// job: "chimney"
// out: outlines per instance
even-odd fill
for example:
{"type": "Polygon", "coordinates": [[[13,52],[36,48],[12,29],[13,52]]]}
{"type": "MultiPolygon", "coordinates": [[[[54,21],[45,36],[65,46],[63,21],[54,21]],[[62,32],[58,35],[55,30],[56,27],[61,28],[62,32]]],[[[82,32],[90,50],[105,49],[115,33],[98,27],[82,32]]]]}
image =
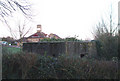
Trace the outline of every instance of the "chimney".
{"type": "Polygon", "coordinates": [[[41,25],[37,25],[37,32],[41,32],[42,30],[41,25]]]}

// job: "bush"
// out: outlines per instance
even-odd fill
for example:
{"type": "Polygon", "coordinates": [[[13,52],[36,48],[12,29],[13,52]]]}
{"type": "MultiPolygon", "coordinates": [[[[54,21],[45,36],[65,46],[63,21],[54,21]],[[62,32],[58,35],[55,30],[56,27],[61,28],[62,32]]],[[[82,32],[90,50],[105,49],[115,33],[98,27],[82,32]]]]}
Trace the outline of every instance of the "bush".
{"type": "Polygon", "coordinates": [[[101,35],[101,39],[99,36],[99,40],[98,38],[96,42],[97,53],[99,58],[103,58],[107,60],[112,60],[113,57],[118,57],[118,37],[116,36],[109,36],[103,35],[102,37],[101,35]]]}
{"type": "Polygon", "coordinates": [[[26,78],[28,70],[30,70],[30,69],[34,64],[36,60],[36,55],[32,54],[28,53],[30,54],[26,54],[22,52],[15,54],[3,54],[2,63],[3,61],[2,65],[2,69],[3,73],[2,72],[3,78],[4,80],[4,78],[9,79],[14,79],[12,78],[17,79],[21,79],[22,77],[22,79],[26,78]]]}
{"type": "Polygon", "coordinates": [[[23,53],[11,54],[7,54],[3,55],[3,67],[2,65],[3,71],[3,79],[38,79],[116,79],[118,78],[118,74],[120,77],[120,74],[119,75],[118,70],[120,71],[118,68],[118,62],[108,61],[100,61],[89,59],[77,57],[73,57],[68,55],[62,55],[57,58],[55,58],[48,56],[42,56],[38,54],[25,53],[21,52],[23,53]]]}

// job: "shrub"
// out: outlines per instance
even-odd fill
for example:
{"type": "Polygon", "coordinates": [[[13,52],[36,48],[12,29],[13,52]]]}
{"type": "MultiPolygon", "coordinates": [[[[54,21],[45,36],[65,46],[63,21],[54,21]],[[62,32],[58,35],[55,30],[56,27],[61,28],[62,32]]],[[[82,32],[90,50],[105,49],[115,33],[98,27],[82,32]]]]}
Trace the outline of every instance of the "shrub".
{"type": "Polygon", "coordinates": [[[22,52],[15,54],[3,54],[3,59],[2,60],[3,62],[2,67],[3,71],[2,69],[3,73],[2,76],[3,74],[3,80],[5,78],[9,79],[13,79],[14,78],[18,79],[22,78],[22,79],[26,78],[27,74],[27,71],[30,70],[30,69],[34,64],[36,61],[36,55],[28,53],[26,54],[22,52]]]}
{"type": "Polygon", "coordinates": [[[103,35],[102,37],[97,40],[99,41],[96,41],[96,45],[98,57],[101,58],[105,58],[107,60],[112,60],[113,57],[118,57],[118,37],[114,36],[109,36],[103,35]]]}
{"type": "Polygon", "coordinates": [[[38,79],[117,79],[120,74],[117,72],[120,72],[120,69],[118,67],[118,62],[116,61],[101,61],[90,59],[89,60],[85,58],[76,57],[68,55],[62,55],[57,58],[52,57],[48,56],[42,56],[38,54],[25,53],[21,52],[23,53],[11,54],[7,54],[3,55],[3,79],[38,79]]]}

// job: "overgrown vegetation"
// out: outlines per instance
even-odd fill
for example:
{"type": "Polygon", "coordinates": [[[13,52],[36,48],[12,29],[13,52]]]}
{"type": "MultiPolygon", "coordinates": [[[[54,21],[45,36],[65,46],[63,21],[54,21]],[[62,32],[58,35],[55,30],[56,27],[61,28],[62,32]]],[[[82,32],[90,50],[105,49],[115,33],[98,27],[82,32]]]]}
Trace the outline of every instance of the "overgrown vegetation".
{"type": "Polygon", "coordinates": [[[108,60],[112,60],[112,59],[116,58],[117,61],[119,59],[118,54],[118,45],[119,41],[118,43],[118,37],[116,36],[109,36],[103,35],[101,38],[97,39],[96,43],[97,53],[98,56],[97,57],[102,60],[104,59],[108,60]]]}
{"type": "Polygon", "coordinates": [[[35,54],[20,52],[21,53],[13,54],[4,54],[3,56],[2,63],[3,61],[2,68],[3,73],[2,75],[3,79],[38,79],[118,79],[118,76],[120,76],[120,69],[118,67],[118,62],[116,61],[101,61],[90,59],[82,58],[82,60],[79,56],[77,57],[72,56],[68,55],[62,55],[57,58],[55,58],[48,56],[42,56],[39,54],[35,54]]]}
{"type": "Polygon", "coordinates": [[[48,38],[46,38],[39,40],[42,41],[83,41],[81,40],[80,40],[75,37],[69,37],[71,38],[60,39],[50,38],[52,39],[48,38]]]}
{"type": "Polygon", "coordinates": [[[95,35],[96,44],[98,59],[102,59],[103,61],[103,59],[108,60],[116,59],[117,60],[119,59],[118,54],[118,45],[120,42],[117,40],[120,39],[120,36],[118,34],[118,25],[115,25],[115,23],[113,18],[112,5],[111,8],[110,13],[106,16],[109,16],[108,23],[107,20],[103,19],[95,26],[95,32],[94,37],[95,35]]]}

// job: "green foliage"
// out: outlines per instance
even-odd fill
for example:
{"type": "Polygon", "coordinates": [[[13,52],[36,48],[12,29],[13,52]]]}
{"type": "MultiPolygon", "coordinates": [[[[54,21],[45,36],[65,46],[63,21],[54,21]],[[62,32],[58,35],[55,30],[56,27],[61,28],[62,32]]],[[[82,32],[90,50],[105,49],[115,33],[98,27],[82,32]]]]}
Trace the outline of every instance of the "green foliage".
{"type": "Polygon", "coordinates": [[[60,39],[50,38],[52,39],[48,38],[46,38],[39,40],[42,41],[83,41],[81,40],[80,40],[74,37],[69,37],[71,38],[60,39]]]}
{"type": "Polygon", "coordinates": [[[95,40],[97,40],[96,43],[97,47],[96,45],[98,57],[101,59],[110,60],[112,60],[113,57],[117,57],[118,59],[118,37],[120,37],[115,34],[118,34],[117,27],[114,26],[112,20],[112,13],[110,13],[109,15],[110,17],[110,21],[109,19],[110,22],[106,24],[104,20],[102,18],[102,21],[97,24],[99,25],[96,25],[95,34],[95,40]]]}
{"type": "Polygon", "coordinates": [[[118,43],[118,38],[120,38],[120,36],[116,36],[119,34],[118,28],[118,24],[114,21],[113,17],[114,19],[113,14],[112,6],[111,4],[110,11],[107,15],[106,13],[106,16],[109,17],[107,21],[105,17],[105,20],[103,17],[98,23],[95,27],[95,38],[97,41],[96,43],[97,47],[98,57],[108,60],[113,60],[111,59],[115,57],[118,58],[118,45],[119,41],[118,43]]]}
{"type": "Polygon", "coordinates": [[[118,62],[108,61],[101,61],[86,59],[82,59],[79,57],[66,55],[62,55],[57,58],[52,57],[48,56],[42,56],[38,54],[34,54],[26,53],[20,52],[22,53],[12,54],[4,54],[3,57],[3,64],[2,68],[3,72],[3,79],[38,79],[117,79],[118,77],[118,75],[120,76],[119,72],[118,74],[118,70],[120,71],[118,68],[118,62]]]}
{"type": "Polygon", "coordinates": [[[42,41],[63,41],[63,39],[59,39],[51,38],[52,39],[48,38],[44,38],[44,39],[39,40],[42,41]]]}
{"type": "Polygon", "coordinates": [[[98,57],[103,58],[107,60],[112,60],[113,57],[117,57],[118,59],[118,37],[116,36],[109,36],[103,35],[97,39],[96,44],[97,51],[98,57]]]}
{"type": "Polygon", "coordinates": [[[79,40],[74,37],[70,37],[72,38],[66,38],[65,41],[81,41],[79,40]]]}
{"type": "Polygon", "coordinates": [[[30,70],[30,69],[34,64],[36,60],[36,56],[33,54],[28,53],[30,54],[26,54],[22,52],[15,54],[3,54],[2,62],[3,60],[2,69],[3,80],[4,78],[9,79],[22,79],[26,78],[28,70],[30,70]]]}

